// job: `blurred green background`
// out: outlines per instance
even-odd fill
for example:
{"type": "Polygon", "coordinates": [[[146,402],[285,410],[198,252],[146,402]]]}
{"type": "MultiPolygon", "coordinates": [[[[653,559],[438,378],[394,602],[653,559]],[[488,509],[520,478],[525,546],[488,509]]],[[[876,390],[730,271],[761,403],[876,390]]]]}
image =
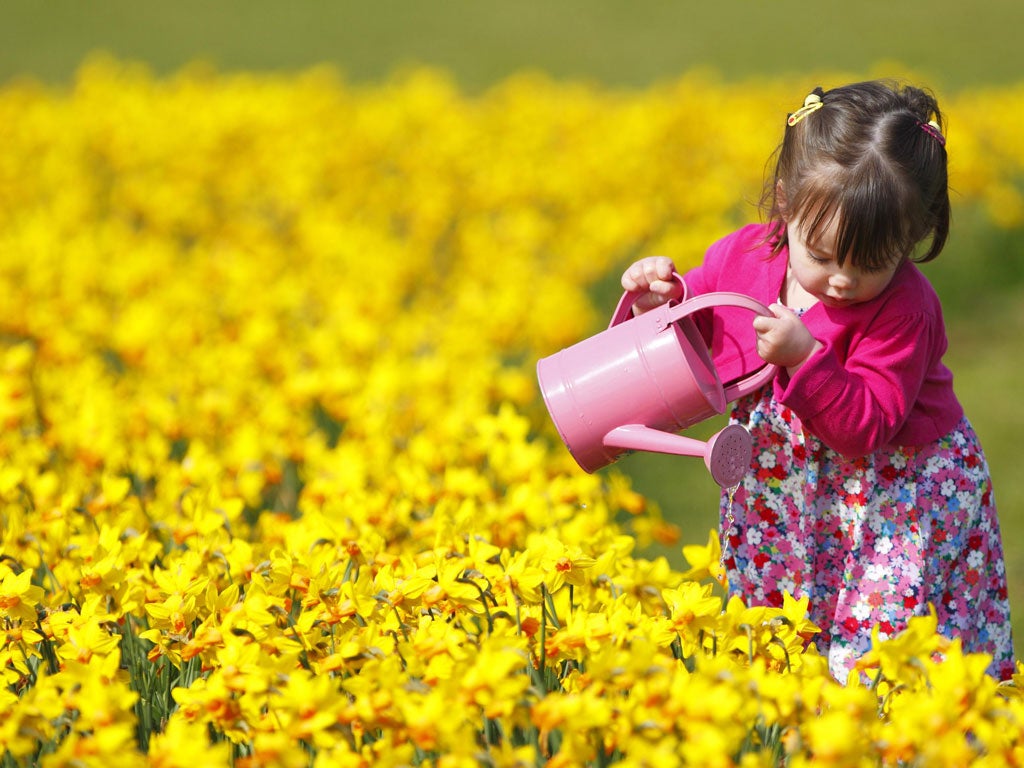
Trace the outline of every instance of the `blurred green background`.
{"type": "MultiPolygon", "coordinates": [[[[911,76],[942,94],[1024,81],[1024,59],[1019,40],[1024,24],[1024,4],[1019,0],[861,0],[857,3],[742,0],[708,3],[643,0],[519,0],[515,3],[474,0],[353,2],[241,0],[157,2],[110,0],[104,2],[5,0],[0,6],[0,83],[25,75],[55,84],[69,83],[88,54],[102,50],[122,59],[145,62],[158,74],[167,74],[201,60],[221,71],[290,72],[330,63],[350,82],[375,83],[402,69],[424,64],[447,70],[468,93],[479,92],[516,72],[539,69],[558,79],[581,80],[613,88],[641,88],[697,68],[756,86],[758,77],[792,77],[794,94],[803,93],[830,72],[838,79],[884,75],[911,76]]],[[[955,372],[958,392],[986,447],[996,484],[1014,604],[1024,607],[1024,474],[1017,468],[1024,417],[1016,401],[1020,390],[1021,333],[1024,327],[1024,231],[995,229],[977,211],[956,208],[952,238],[942,258],[925,268],[944,300],[952,348],[946,359],[955,372]]],[[[647,454],[628,457],[618,465],[633,478],[635,487],[657,503],[668,519],[681,525],[685,543],[701,543],[717,521],[717,489],[698,462],[647,454]]],[[[595,300],[611,309],[618,294],[617,273],[595,288],[595,300]]],[[[1014,614],[1018,644],[1024,640],[1024,609],[1014,614]]],[[[691,431],[705,437],[722,425],[719,421],[691,431]]],[[[676,565],[682,564],[678,546],[663,550],[676,565]]]]}
{"type": "Polygon", "coordinates": [[[424,62],[450,70],[467,89],[479,89],[524,68],[542,69],[559,78],[581,78],[618,86],[642,86],[696,67],[713,67],[728,78],[788,74],[798,78],[821,70],[867,71],[884,62],[898,62],[922,73],[939,88],[1014,81],[1022,75],[1019,33],[1024,27],[1024,5],[1017,0],[862,0],[856,2],[777,0],[726,0],[717,3],[657,0],[444,0],[440,2],[294,0],[286,3],[267,0],[181,0],[170,4],[145,0],[47,0],[5,0],[0,5],[0,80],[25,72],[56,81],[70,77],[85,54],[100,47],[120,57],[149,62],[157,72],[169,72],[199,57],[222,69],[300,69],[319,62],[333,62],[353,80],[381,80],[398,67],[424,62]]]}

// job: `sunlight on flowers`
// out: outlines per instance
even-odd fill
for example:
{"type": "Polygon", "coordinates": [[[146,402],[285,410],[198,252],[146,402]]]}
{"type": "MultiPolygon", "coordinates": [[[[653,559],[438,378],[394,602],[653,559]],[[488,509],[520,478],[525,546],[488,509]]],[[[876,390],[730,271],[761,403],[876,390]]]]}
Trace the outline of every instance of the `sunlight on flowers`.
{"type": "MultiPolygon", "coordinates": [[[[785,594],[780,608],[749,606],[726,594],[719,535],[692,543],[614,467],[586,475],[565,450],[536,389],[535,361],[596,332],[622,266],[639,253],[669,253],[682,270],[747,215],[792,88],[789,82],[725,83],[710,73],[692,73],[641,90],[619,91],[521,73],[479,95],[464,94],[445,73],[414,68],[374,86],[355,86],[327,67],[285,75],[223,74],[197,64],[159,79],[140,65],[96,56],[67,88],[14,80],[0,89],[0,290],[5,300],[0,332],[0,766],[297,766],[335,767],[788,766],[1024,764],[1024,671],[1002,685],[985,674],[987,660],[936,634],[935,614],[918,617],[902,635],[880,632],[849,681],[832,680],[804,599],[785,594]]],[[[1020,85],[948,99],[961,204],[1003,228],[1024,222],[1020,85]]]]}

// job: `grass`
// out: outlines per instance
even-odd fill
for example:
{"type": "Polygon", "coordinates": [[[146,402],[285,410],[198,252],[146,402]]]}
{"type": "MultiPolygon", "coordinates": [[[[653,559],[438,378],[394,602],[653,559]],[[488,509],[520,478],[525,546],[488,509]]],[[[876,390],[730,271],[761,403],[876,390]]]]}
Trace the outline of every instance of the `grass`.
{"type": "Polygon", "coordinates": [[[171,3],[106,0],[102,2],[7,0],[0,5],[0,80],[29,73],[51,81],[68,81],[84,56],[97,49],[150,63],[157,72],[170,72],[199,57],[225,69],[303,69],[317,63],[332,63],[356,81],[381,80],[400,66],[424,63],[450,70],[467,89],[481,89],[523,68],[540,68],[559,78],[578,78],[623,87],[642,86],[699,67],[712,67],[728,78],[787,75],[802,87],[808,72],[914,71],[941,89],[1012,81],[1019,77],[1019,30],[1024,27],[1024,5],[1016,0],[984,0],[967,5],[958,0],[863,0],[857,3],[811,5],[804,0],[729,0],[720,3],[666,2],[659,0],[521,0],[512,4],[488,0],[446,0],[442,3],[387,0],[375,2],[304,0],[284,4],[270,0],[183,0],[171,3]]]}

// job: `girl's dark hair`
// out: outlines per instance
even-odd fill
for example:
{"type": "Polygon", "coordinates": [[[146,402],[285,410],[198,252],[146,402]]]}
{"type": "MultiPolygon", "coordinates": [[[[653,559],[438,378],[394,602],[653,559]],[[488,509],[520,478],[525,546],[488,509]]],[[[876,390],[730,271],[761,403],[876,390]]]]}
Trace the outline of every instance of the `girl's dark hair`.
{"type": "Polygon", "coordinates": [[[848,257],[854,266],[869,271],[884,268],[907,257],[922,263],[937,258],[947,240],[950,218],[946,154],[942,129],[943,119],[934,96],[921,89],[885,81],[870,81],[843,86],[829,91],[816,90],[822,105],[787,128],[781,145],[776,149],[774,174],[767,182],[761,202],[771,224],[769,237],[777,254],[787,244],[785,220],[800,219],[806,241],[813,244],[824,226],[837,216],[836,258],[841,265],[848,257]],[[924,239],[930,238],[927,249],[915,256],[913,252],[924,239]],[[927,124],[932,119],[939,125],[938,131],[927,124]]]}

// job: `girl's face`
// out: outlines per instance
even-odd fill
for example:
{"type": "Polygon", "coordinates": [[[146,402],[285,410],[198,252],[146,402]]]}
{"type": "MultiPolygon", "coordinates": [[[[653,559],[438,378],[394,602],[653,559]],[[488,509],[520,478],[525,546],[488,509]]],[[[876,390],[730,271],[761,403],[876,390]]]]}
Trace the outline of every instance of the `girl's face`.
{"type": "Polygon", "coordinates": [[[875,271],[865,271],[852,265],[849,256],[840,267],[835,252],[837,218],[833,217],[819,232],[815,243],[806,243],[803,228],[799,219],[790,219],[787,223],[787,237],[789,246],[790,274],[802,289],[828,307],[843,307],[868,301],[880,295],[889,284],[902,261],[898,260],[885,268],[875,271]]]}

